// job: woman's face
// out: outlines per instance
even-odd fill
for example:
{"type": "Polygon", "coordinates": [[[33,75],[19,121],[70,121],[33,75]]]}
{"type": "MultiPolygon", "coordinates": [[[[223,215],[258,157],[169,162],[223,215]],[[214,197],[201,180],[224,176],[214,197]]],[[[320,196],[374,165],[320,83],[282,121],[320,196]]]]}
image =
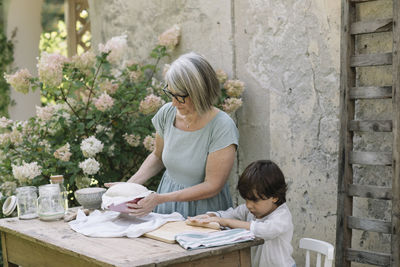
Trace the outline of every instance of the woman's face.
{"type": "MultiPolygon", "coordinates": [[[[193,103],[190,97],[188,96],[184,98],[185,102],[186,103],[182,103],[178,101],[177,100],[175,97],[172,97],[172,105],[178,109],[179,114],[184,116],[196,113],[196,111],[193,103]]],[[[169,86],[168,89],[171,93],[175,95],[179,95],[179,93],[178,93],[171,88],[169,86]]]]}

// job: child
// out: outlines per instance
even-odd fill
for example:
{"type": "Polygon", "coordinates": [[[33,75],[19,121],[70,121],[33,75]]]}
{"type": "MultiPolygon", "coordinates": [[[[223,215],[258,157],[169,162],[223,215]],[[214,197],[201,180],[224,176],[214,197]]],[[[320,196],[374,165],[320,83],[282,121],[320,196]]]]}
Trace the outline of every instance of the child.
{"type": "Polygon", "coordinates": [[[251,231],[255,236],[264,239],[264,244],[256,247],[251,248],[251,256],[252,266],[289,267],[295,266],[295,262],[291,256],[293,250],[291,243],[293,232],[292,216],[286,204],[286,194],[287,186],[282,172],[278,166],[273,162],[268,160],[260,160],[252,163],[247,167],[239,179],[237,187],[242,197],[246,200],[246,204],[242,204],[235,209],[231,208],[225,211],[211,212],[188,219],[198,223],[218,222],[222,226],[233,228],[244,228],[251,231]]]}

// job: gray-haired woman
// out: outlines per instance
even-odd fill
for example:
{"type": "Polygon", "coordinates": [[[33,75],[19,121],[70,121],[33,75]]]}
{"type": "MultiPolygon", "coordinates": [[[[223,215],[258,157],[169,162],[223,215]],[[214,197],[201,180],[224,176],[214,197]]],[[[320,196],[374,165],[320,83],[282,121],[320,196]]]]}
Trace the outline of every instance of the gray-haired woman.
{"type": "Polygon", "coordinates": [[[224,112],[213,106],[220,94],[220,86],[214,70],[204,57],[193,52],[183,55],[173,62],[166,74],[166,85],[163,91],[171,97],[172,102],[165,104],[151,120],[156,129],[155,150],[148,156],[139,169],[128,181],[142,184],[165,167],[165,171],[156,193],[152,194],[135,204],[131,203],[128,205],[132,215],[143,216],[149,213],[154,209],[155,212],[167,214],[177,211],[186,217],[204,213],[208,211],[224,210],[232,206],[231,198],[227,184],[228,177],[233,166],[238,140],[238,130],[232,119],[224,112]]]}

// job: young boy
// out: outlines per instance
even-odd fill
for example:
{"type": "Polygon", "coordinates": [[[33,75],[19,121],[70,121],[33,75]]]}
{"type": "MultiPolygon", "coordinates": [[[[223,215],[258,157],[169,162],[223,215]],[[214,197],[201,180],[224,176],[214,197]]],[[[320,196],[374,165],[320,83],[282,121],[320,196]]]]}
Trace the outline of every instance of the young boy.
{"type": "Polygon", "coordinates": [[[286,204],[286,194],[287,186],[282,172],[278,166],[273,162],[268,160],[260,160],[252,163],[245,169],[238,182],[237,188],[241,196],[245,199],[246,203],[239,206],[235,209],[231,208],[225,211],[211,212],[191,218],[189,220],[200,223],[218,222],[221,226],[232,228],[244,228],[251,231],[255,236],[264,239],[264,244],[251,249],[251,259],[253,267],[261,266],[278,267],[290,267],[295,266],[295,262],[291,256],[293,250],[291,243],[293,232],[292,216],[286,204]]]}

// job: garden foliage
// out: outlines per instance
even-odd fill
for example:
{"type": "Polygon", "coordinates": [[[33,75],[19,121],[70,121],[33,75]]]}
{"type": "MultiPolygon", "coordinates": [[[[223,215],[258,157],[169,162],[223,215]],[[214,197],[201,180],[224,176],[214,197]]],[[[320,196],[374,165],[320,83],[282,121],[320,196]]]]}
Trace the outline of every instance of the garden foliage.
{"type": "MultiPolygon", "coordinates": [[[[30,90],[39,90],[49,100],[46,106],[36,108],[36,115],[26,121],[13,121],[4,117],[0,119],[0,191],[4,197],[13,194],[16,187],[27,185],[39,185],[49,183],[50,175],[64,174],[66,186],[70,193],[79,188],[91,186],[103,186],[105,182],[125,181],[135,173],[143,161],[154,148],[154,129],[151,123],[151,119],[160,107],[169,99],[162,93],[163,83],[155,78],[160,60],[166,56],[178,44],[180,32],[178,25],[159,36],[159,44],[152,50],[148,61],[153,63],[143,63],[132,60],[122,61],[127,49],[127,35],[114,37],[104,44],[100,44],[98,56],[89,51],[69,59],[61,55],[44,52],[38,60],[38,77],[33,77],[27,69],[22,69],[13,74],[5,75],[6,79],[17,92],[26,93],[30,90]]],[[[221,108],[232,114],[241,104],[240,96],[243,90],[243,83],[237,80],[227,80],[227,75],[221,71],[217,72],[223,91],[219,104],[221,108]]],[[[147,186],[154,190],[158,183],[158,179],[154,179],[147,186]]]]}

